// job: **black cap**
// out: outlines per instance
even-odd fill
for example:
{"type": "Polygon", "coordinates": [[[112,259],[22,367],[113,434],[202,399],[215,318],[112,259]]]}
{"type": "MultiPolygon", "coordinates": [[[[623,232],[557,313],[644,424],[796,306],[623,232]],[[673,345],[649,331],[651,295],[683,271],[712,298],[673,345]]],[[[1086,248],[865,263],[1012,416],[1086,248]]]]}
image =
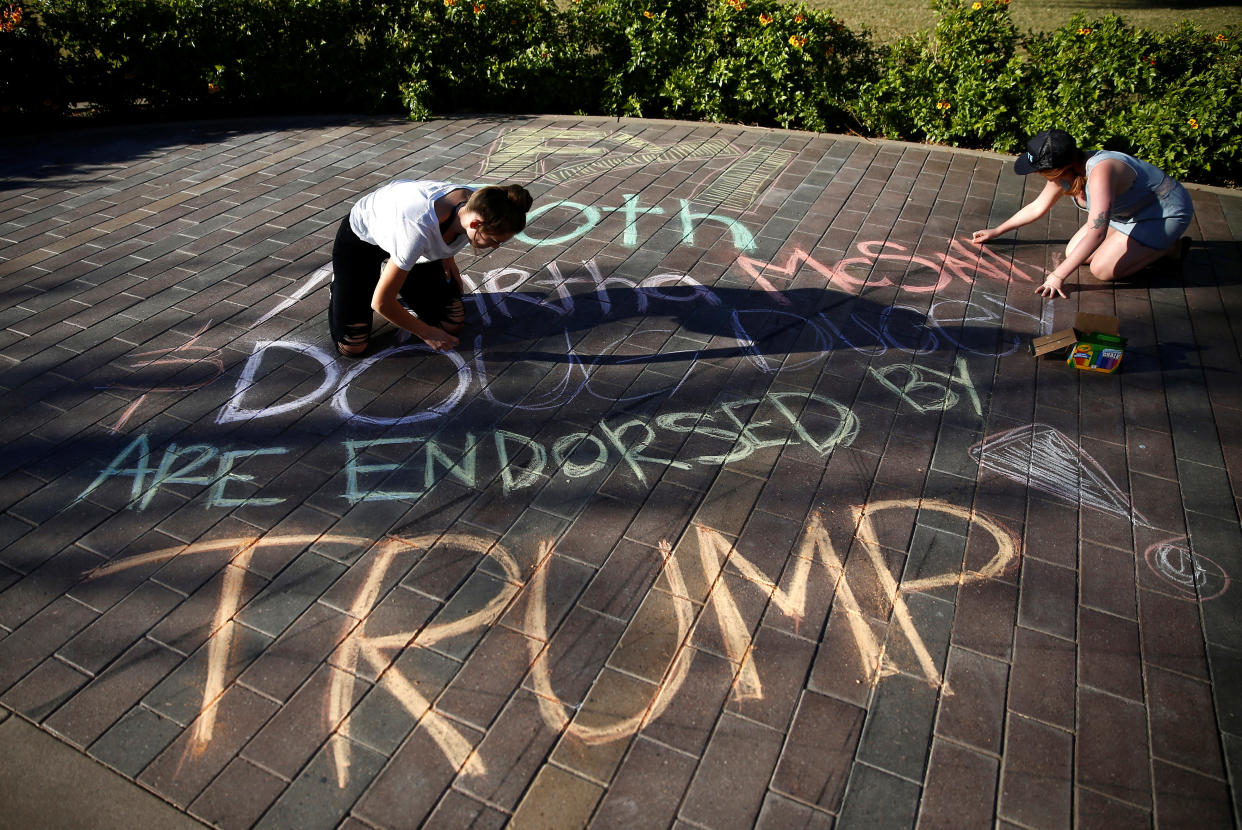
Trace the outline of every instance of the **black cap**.
{"type": "Polygon", "coordinates": [[[1064,131],[1055,129],[1039,132],[1027,142],[1027,152],[1019,154],[1015,162],[1015,171],[1022,176],[1033,172],[1060,169],[1071,164],[1076,160],[1078,149],[1074,138],[1064,131]]]}

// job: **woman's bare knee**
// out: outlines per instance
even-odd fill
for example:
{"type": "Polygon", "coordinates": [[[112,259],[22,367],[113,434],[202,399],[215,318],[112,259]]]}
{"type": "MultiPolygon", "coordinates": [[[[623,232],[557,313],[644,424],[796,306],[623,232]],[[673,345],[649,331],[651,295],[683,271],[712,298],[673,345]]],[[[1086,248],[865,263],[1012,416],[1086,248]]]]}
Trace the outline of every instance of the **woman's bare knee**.
{"type": "Polygon", "coordinates": [[[347,324],[341,338],[336,344],[337,352],[344,356],[355,357],[365,352],[369,344],[370,327],[364,324],[347,324]]]}
{"type": "Polygon", "coordinates": [[[465,328],[465,312],[464,305],[461,301],[457,301],[450,304],[445,311],[445,319],[441,321],[441,328],[447,332],[456,336],[465,328]]]}
{"type": "Polygon", "coordinates": [[[1107,262],[1094,261],[1090,263],[1090,271],[1095,278],[1101,281],[1109,282],[1120,278],[1124,275],[1120,273],[1116,262],[1106,261],[1107,262]]]}

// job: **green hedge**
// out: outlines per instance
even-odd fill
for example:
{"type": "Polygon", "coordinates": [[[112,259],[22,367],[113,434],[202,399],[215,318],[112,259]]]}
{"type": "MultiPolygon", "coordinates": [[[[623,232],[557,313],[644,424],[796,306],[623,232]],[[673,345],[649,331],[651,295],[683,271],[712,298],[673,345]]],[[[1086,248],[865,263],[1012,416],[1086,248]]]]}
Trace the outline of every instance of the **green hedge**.
{"type": "Polygon", "coordinates": [[[1187,25],[1166,34],[1133,29],[1116,17],[1075,17],[1056,31],[1023,35],[1013,25],[1006,0],[937,0],[938,25],[888,46],[877,46],[827,13],[773,0],[564,0],[560,7],[551,0],[32,0],[5,6],[0,21],[0,113],[8,125],[25,126],[64,114],[85,101],[94,113],[124,118],[320,111],[404,111],[417,118],[448,112],[555,112],[666,117],[867,134],[1012,152],[1029,133],[1051,126],[1067,128],[1085,145],[1130,151],[1187,180],[1226,183],[1242,181],[1242,44],[1239,29],[1208,33],[1187,25]]]}
{"type": "Polygon", "coordinates": [[[1122,150],[1149,160],[1175,177],[1202,182],[1238,183],[1242,175],[1242,33],[1236,27],[1222,33],[1206,33],[1188,24],[1166,34],[1134,29],[1112,14],[1095,20],[1080,14],[1055,31],[1022,36],[1013,28],[1007,0],[938,1],[939,21],[933,31],[905,38],[881,56],[881,78],[859,92],[858,118],[879,135],[1015,152],[1028,134],[1053,126],[1071,131],[1083,146],[1122,150]]]}

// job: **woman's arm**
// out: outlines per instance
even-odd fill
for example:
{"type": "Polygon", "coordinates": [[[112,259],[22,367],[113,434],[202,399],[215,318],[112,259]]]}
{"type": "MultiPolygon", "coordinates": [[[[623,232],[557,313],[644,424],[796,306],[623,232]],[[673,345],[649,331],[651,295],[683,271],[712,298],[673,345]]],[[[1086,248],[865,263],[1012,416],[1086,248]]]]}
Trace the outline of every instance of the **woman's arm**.
{"type": "Polygon", "coordinates": [[[1049,273],[1044,283],[1035,291],[1043,296],[1066,296],[1062,290],[1064,280],[1086,262],[1107,236],[1118,170],[1114,162],[1107,160],[1095,166],[1088,178],[1086,188],[1091,208],[1086,222],[1073,238],[1074,242],[1067,252],[1067,258],[1049,273]]]}
{"type": "Polygon", "coordinates": [[[439,328],[426,323],[409,312],[400,302],[398,298],[399,292],[409,272],[399,267],[389,260],[384,267],[372,298],[372,308],[392,324],[417,336],[434,349],[442,352],[458,345],[458,339],[439,328]]]}
{"type": "Polygon", "coordinates": [[[971,241],[977,244],[981,244],[996,238],[1009,231],[1027,225],[1048,213],[1056,202],[1063,196],[1065,192],[1057,182],[1049,181],[1036,199],[1022,208],[995,228],[976,231],[971,235],[971,241]]]}

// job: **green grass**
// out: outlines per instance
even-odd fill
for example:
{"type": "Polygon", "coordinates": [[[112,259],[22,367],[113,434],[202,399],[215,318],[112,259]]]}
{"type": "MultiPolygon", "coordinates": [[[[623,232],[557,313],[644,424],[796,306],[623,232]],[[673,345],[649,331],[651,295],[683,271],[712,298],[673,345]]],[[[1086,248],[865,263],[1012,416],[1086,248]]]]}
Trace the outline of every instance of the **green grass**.
{"type": "MultiPolygon", "coordinates": [[[[1011,0],[1011,15],[1020,31],[1041,31],[1059,28],[1076,12],[1083,11],[1090,16],[1116,13],[1132,25],[1153,30],[1169,30],[1187,19],[1205,30],[1217,30],[1226,25],[1242,23],[1242,5],[1213,5],[1211,0],[1201,0],[1193,4],[1177,0],[1171,5],[1163,6],[1137,0],[1113,0],[1109,2],[1089,2],[1085,0],[1011,0]]],[[[892,42],[904,35],[931,28],[936,21],[928,0],[805,0],[809,8],[828,9],[852,30],[869,29],[879,43],[892,42]]]]}

